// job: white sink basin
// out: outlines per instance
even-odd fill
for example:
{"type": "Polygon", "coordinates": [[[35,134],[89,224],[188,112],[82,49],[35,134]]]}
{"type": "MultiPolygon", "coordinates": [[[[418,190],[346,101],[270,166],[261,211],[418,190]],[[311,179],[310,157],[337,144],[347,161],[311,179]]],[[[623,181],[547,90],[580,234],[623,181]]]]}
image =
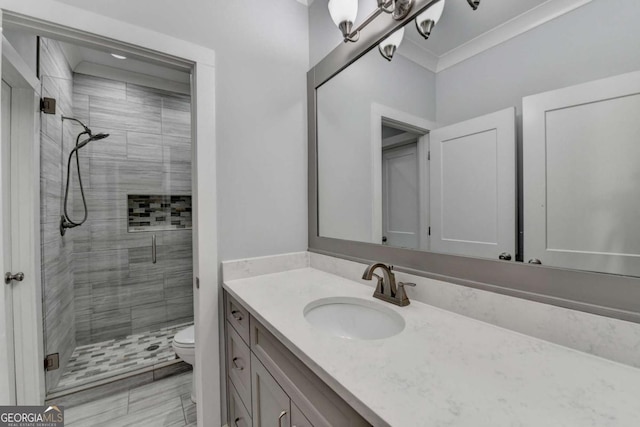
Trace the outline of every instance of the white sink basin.
{"type": "Polygon", "coordinates": [[[344,338],[353,339],[373,340],[391,337],[401,332],[405,326],[405,322],[402,316],[393,310],[381,304],[363,299],[346,297],[333,297],[316,300],[310,303],[304,308],[304,316],[310,324],[332,335],[344,338]]]}

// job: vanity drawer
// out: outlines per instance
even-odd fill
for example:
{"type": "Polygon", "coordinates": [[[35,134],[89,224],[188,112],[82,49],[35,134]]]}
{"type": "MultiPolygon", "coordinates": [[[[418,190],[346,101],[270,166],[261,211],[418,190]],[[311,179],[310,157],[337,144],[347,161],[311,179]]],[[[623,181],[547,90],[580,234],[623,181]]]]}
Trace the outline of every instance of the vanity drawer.
{"type": "Polygon", "coordinates": [[[229,379],[235,388],[239,396],[246,408],[251,408],[251,387],[250,350],[246,343],[241,338],[239,334],[228,324],[227,327],[227,370],[229,379]]]}
{"type": "Polygon", "coordinates": [[[229,383],[229,417],[228,421],[230,427],[252,427],[252,419],[240,398],[237,391],[233,385],[234,384],[229,383]]]}
{"type": "Polygon", "coordinates": [[[226,318],[244,341],[249,344],[250,339],[249,326],[249,312],[243,307],[232,297],[227,293],[225,293],[226,297],[225,309],[226,313],[226,318]]]}
{"type": "Polygon", "coordinates": [[[276,380],[296,407],[297,415],[303,415],[303,419],[297,417],[301,425],[305,426],[304,421],[315,427],[355,427],[371,425],[292,353],[257,321],[251,316],[251,350],[276,380]]]}

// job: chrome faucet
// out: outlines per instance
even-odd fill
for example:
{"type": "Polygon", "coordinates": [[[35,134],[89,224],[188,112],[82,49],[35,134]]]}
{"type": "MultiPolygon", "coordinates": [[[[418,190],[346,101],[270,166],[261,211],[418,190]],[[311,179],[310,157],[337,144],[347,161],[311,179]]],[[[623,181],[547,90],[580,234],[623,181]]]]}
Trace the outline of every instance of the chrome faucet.
{"type": "Polygon", "coordinates": [[[377,280],[377,284],[374,293],[374,297],[399,306],[406,306],[410,304],[410,301],[406,294],[404,287],[409,286],[415,287],[415,283],[404,283],[400,282],[396,285],[395,275],[392,273],[393,266],[388,266],[381,263],[374,263],[366,268],[361,279],[367,280],[371,280],[375,277],[377,280]],[[381,277],[373,272],[377,269],[382,269],[382,277],[381,277]]]}

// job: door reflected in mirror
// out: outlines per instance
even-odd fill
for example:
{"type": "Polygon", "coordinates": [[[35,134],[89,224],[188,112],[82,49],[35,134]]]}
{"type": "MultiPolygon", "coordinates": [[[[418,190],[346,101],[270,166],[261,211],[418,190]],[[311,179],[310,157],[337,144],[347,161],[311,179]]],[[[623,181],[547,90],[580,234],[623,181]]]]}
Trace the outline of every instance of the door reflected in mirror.
{"type": "Polygon", "coordinates": [[[411,22],[406,25],[403,39],[390,62],[375,47],[317,89],[318,236],[457,255],[539,263],[559,267],[640,276],[640,228],[635,225],[640,209],[640,164],[637,149],[640,145],[640,57],[636,51],[640,33],[640,3],[636,0],[603,0],[558,2],[494,0],[473,12],[464,2],[446,2],[443,14],[426,41],[411,22]]]}

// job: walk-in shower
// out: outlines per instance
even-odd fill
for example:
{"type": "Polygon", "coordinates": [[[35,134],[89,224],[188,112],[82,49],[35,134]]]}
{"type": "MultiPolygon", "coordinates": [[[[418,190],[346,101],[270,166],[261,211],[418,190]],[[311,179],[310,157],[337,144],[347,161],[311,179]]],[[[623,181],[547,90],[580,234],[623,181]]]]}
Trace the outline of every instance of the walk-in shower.
{"type": "Polygon", "coordinates": [[[63,209],[63,213],[60,222],[60,232],[63,237],[67,228],[73,228],[81,225],[86,222],[88,215],[88,210],[82,180],[79,156],[78,154],[79,150],[91,142],[107,138],[110,134],[100,133],[94,135],[90,129],[79,120],[75,118],[62,116],[62,121],[70,120],[78,123],[85,129],[77,135],[75,146],[70,152],[67,164],[67,170],[63,209]],[[78,222],[71,219],[68,210],[68,199],[70,182],[71,166],[71,160],[75,156],[76,162],[77,174],[80,192],[84,208],[84,214],[83,219],[78,222]],[[88,135],[83,141],[79,141],[84,135],[88,135]]]}
{"type": "Polygon", "coordinates": [[[67,406],[89,395],[151,381],[192,368],[177,357],[171,345],[174,334],[193,323],[192,199],[190,74],[139,61],[113,59],[109,52],[90,51],[50,39],[41,38],[39,67],[43,97],[56,99],[56,114],[41,113],[41,135],[40,158],[43,324],[45,358],[54,361],[46,371],[46,389],[48,401],[67,406]]]}

